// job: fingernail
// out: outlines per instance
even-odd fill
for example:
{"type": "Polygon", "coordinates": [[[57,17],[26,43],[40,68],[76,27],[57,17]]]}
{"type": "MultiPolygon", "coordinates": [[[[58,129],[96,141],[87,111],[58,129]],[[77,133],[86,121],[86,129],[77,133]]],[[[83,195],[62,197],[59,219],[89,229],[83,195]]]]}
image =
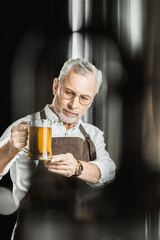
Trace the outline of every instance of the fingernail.
{"type": "Polygon", "coordinates": [[[51,162],[55,162],[55,159],[53,158],[52,157],[51,162]]]}

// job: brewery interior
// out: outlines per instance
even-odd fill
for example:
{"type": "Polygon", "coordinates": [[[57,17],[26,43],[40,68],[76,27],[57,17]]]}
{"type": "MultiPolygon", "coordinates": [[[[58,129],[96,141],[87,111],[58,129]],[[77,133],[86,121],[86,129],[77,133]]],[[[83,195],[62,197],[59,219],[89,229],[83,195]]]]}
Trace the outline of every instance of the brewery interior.
{"type": "MultiPolygon", "coordinates": [[[[74,57],[85,58],[97,66],[103,72],[103,82],[99,93],[96,97],[92,106],[83,117],[84,121],[97,126],[103,131],[107,150],[117,166],[115,180],[103,189],[94,208],[98,217],[97,225],[77,229],[76,235],[79,240],[79,231],[83,231],[83,239],[104,240],[160,240],[160,111],[160,37],[159,26],[160,16],[159,12],[160,4],[159,0],[47,0],[33,1],[29,0],[24,2],[12,1],[1,2],[1,77],[1,114],[0,135],[2,135],[6,128],[14,121],[33,112],[41,110],[47,103],[51,103],[53,97],[52,92],[53,79],[58,76],[62,64],[68,59],[74,57]]],[[[9,173],[0,181],[0,221],[4,239],[9,240],[16,220],[17,210],[12,200],[12,184],[9,173]]],[[[44,235],[46,240],[55,239],[64,239],[57,237],[53,229],[51,237],[44,235]]],[[[56,226],[57,231],[63,231],[63,226],[56,226]]],[[[66,239],[73,239],[69,232],[66,239]]]]}

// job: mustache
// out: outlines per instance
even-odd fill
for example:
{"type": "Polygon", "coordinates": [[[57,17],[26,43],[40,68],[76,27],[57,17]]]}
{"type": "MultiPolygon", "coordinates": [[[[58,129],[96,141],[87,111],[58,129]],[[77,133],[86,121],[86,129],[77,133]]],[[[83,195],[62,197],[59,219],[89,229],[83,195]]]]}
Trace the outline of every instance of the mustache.
{"type": "Polygon", "coordinates": [[[78,113],[69,109],[64,109],[66,108],[62,109],[72,114],[78,115],[78,113]]]}

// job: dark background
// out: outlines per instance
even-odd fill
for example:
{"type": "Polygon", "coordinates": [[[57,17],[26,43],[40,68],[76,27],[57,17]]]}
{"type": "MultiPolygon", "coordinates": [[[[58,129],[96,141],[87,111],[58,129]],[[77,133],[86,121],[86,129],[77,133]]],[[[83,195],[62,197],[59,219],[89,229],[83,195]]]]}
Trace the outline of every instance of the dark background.
{"type": "MultiPolygon", "coordinates": [[[[0,94],[1,106],[0,135],[15,120],[26,115],[39,110],[52,100],[52,82],[54,77],[58,75],[63,62],[72,56],[70,48],[70,40],[75,32],[79,32],[83,43],[86,38],[93,45],[89,47],[89,59],[104,72],[104,84],[100,94],[96,99],[88,118],[90,122],[104,130],[108,149],[117,166],[117,173],[115,181],[106,188],[100,201],[104,210],[101,217],[102,208],[99,210],[100,220],[104,219],[105,224],[109,221],[115,235],[122,239],[132,239],[141,240],[146,239],[159,240],[159,226],[160,174],[159,176],[160,164],[159,142],[160,136],[159,110],[160,72],[159,68],[160,58],[160,48],[158,24],[160,19],[159,13],[160,5],[158,1],[142,0],[137,5],[141,15],[141,22],[137,22],[138,16],[134,12],[132,1],[104,0],[100,1],[96,0],[90,1],[89,21],[85,21],[85,1],[78,1],[81,25],[74,31],[70,23],[75,22],[75,18],[69,10],[72,1],[53,0],[29,1],[20,2],[16,1],[6,1],[1,3],[1,81],[0,94]],[[140,47],[136,47],[135,33],[132,29],[139,29],[141,23],[140,47]],[[120,70],[113,62],[120,66],[120,70]]],[[[16,217],[16,212],[9,215],[0,215],[1,227],[5,234],[3,239],[9,239],[10,233],[16,217]]],[[[1,185],[11,190],[12,186],[8,173],[1,181],[1,185]]],[[[81,54],[85,56],[85,52],[82,47],[81,54]]]]}

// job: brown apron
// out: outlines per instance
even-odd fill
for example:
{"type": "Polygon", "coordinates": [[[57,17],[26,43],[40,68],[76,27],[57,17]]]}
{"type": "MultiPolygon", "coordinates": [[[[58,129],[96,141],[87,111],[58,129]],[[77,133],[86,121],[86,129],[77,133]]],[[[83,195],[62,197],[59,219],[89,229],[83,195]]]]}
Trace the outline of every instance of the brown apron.
{"type": "MultiPolygon", "coordinates": [[[[43,161],[39,161],[37,169],[32,179],[30,188],[28,192],[21,202],[18,210],[17,225],[14,236],[14,240],[24,240],[27,233],[25,231],[28,220],[30,223],[34,218],[34,223],[42,219],[50,218],[50,222],[61,221],[65,219],[68,221],[72,221],[77,219],[77,216],[85,217],[85,214],[83,212],[83,203],[90,193],[91,187],[83,181],[74,176],[68,178],[61,175],[52,173],[47,170],[43,165],[43,161]]],[[[75,158],[81,160],[89,162],[91,160],[96,160],[96,152],[95,147],[89,136],[86,132],[84,128],[80,124],[79,128],[85,137],[85,140],[77,137],[60,137],[52,138],[52,149],[53,155],[69,153],[72,153],[75,158]]],[[[40,112],[41,118],[46,119],[45,111],[43,110],[40,112]]]]}

